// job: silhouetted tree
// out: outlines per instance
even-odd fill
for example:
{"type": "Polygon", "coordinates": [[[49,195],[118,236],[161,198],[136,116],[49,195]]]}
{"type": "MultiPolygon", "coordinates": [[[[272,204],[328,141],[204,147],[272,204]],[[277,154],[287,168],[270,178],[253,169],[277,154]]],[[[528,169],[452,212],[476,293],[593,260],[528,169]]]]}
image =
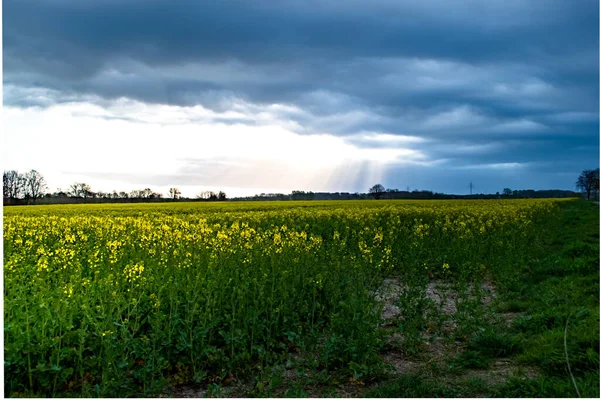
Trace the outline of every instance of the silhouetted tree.
{"type": "Polygon", "coordinates": [[[223,201],[227,199],[226,193],[222,191],[219,191],[218,196],[218,200],[223,201]]]}
{"type": "Polygon", "coordinates": [[[176,188],[170,188],[169,191],[169,196],[173,199],[177,199],[181,196],[181,192],[176,188]]]}
{"type": "Polygon", "coordinates": [[[503,194],[505,196],[510,196],[514,193],[513,192],[510,188],[505,188],[504,187],[502,195],[503,194]]]}
{"type": "Polygon", "coordinates": [[[376,199],[380,199],[385,192],[385,188],[381,184],[377,184],[375,185],[369,189],[369,194],[376,199]]]}
{"type": "Polygon", "coordinates": [[[70,185],[68,190],[67,191],[68,195],[72,197],[80,197],[79,186],[78,182],[70,185]]]}
{"type": "Polygon", "coordinates": [[[600,173],[600,169],[596,168],[598,169],[592,170],[584,170],[580,175],[576,183],[576,187],[581,190],[587,194],[587,198],[589,201],[591,193],[597,194],[600,188],[599,189],[600,179],[599,181],[600,173]]]}
{"type": "Polygon", "coordinates": [[[70,185],[70,186],[68,193],[71,197],[82,198],[86,198],[90,197],[91,193],[92,193],[90,185],[89,185],[85,183],[74,183],[70,185]]]}
{"type": "Polygon", "coordinates": [[[3,171],[3,198],[10,200],[15,200],[20,197],[23,193],[24,185],[25,181],[23,176],[14,170],[8,171],[3,171]]]}
{"type": "Polygon", "coordinates": [[[25,190],[24,190],[26,198],[30,199],[35,202],[37,199],[42,197],[47,189],[47,185],[45,179],[39,172],[35,170],[31,170],[24,175],[25,182],[24,186],[25,190]]]}
{"type": "MultiPolygon", "coordinates": [[[[139,190],[132,190],[129,194],[129,198],[134,199],[151,199],[162,198],[162,194],[160,193],[154,192],[149,188],[145,188],[147,189],[139,190]]],[[[121,197],[123,198],[127,198],[127,194],[122,192],[121,193],[121,197]]]]}
{"type": "Polygon", "coordinates": [[[211,191],[202,191],[204,192],[200,192],[197,196],[198,199],[211,200],[217,200],[218,198],[217,194],[211,191]]]}
{"type": "Polygon", "coordinates": [[[293,190],[291,194],[291,199],[294,200],[314,200],[315,196],[315,193],[311,191],[305,192],[306,191],[293,190]]]}

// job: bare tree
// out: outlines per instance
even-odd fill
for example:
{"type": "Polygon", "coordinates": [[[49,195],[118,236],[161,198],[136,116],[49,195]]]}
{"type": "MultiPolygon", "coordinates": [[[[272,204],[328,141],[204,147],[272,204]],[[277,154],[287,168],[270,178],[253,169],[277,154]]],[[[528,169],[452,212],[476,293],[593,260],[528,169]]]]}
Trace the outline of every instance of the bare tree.
{"type": "Polygon", "coordinates": [[[47,189],[47,185],[43,176],[39,172],[35,170],[31,170],[24,175],[25,183],[25,197],[34,201],[39,198],[43,197],[44,193],[47,189]]]}
{"type": "Polygon", "coordinates": [[[78,183],[74,183],[73,185],[72,183],[67,191],[67,193],[72,197],[80,197],[79,185],[78,183]]]}
{"type": "Polygon", "coordinates": [[[590,200],[590,194],[597,194],[599,190],[600,180],[600,169],[596,168],[598,169],[592,170],[584,170],[580,175],[576,183],[576,187],[581,190],[587,194],[587,199],[590,200]]]}
{"type": "Polygon", "coordinates": [[[181,193],[178,188],[170,188],[169,191],[169,195],[172,199],[176,199],[180,198],[181,194],[181,193]]]}
{"type": "Polygon", "coordinates": [[[223,201],[227,199],[226,193],[222,191],[219,191],[218,196],[218,200],[223,201]]]}
{"type": "Polygon", "coordinates": [[[24,177],[15,170],[8,171],[3,171],[3,196],[5,199],[14,200],[18,198],[22,195],[24,187],[24,177]]]}
{"type": "Polygon", "coordinates": [[[215,199],[217,196],[214,192],[210,191],[202,191],[204,192],[200,192],[197,196],[197,198],[206,200],[215,199]]]}
{"type": "MultiPolygon", "coordinates": [[[[162,194],[161,193],[153,192],[151,188],[146,188],[142,190],[132,190],[129,195],[130,198],[135,199],[147,199],[162,198],[162,194]]],[[[120,196],[125,198],[127,197],[125,196],[120,196]]]]}
{"type": "Polygon", "coordinates": [[[75,183],[71,185],[68,191],[69,195],[73,197],[87,198],[93,196],[90,185],[89,185],[85,183],[75,183]]]}
{"type": "Polygon", "coordinates": [[[385,192],[385,188],[381,184],[377,184],[375,185],[369,189],[369,194],[375,198],[376,199],[380,199],[385,192]]]}

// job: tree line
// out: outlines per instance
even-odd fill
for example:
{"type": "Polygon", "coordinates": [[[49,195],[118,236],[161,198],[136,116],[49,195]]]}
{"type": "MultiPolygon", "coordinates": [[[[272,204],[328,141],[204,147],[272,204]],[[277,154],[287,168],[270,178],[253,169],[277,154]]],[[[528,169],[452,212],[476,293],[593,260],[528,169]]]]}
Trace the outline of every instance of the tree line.
{"type": "Polygon", "coordinates": [[[378,184],[380,188],[374,190],[370,189],[367,193],[331,192],[312,192],[294,191],[290,194],[278,193],[263,193],[252,196],[238,197],[231,199],[238,201],[278,201],[301,200],[355,200],[378,199],[430,200],[441,199],[491,199],[514,198],[560,198],[577,197],[578,193],[573,191],[565,190],[509,190],[510,194],[497,192],[494,194],[480,194],[464,195],[437,193],[429,190],[411,190],[413,191],[394,189],[390,188],[386,189],[382,185],[378,184]]]}
{"type": "Polygon", "coordinates": [[[50,194],[45,178],[36,169],[23,174],[13,170],[3,171],[3,195],[4,205],[17,205],[42,203],[46,204],[57,203],[82,203],[129,202],[164,201],[223,201],[228,199],[225,192],[204,191],[198,194],[195,199],[181,197],[181,191],[177,188],[173,187],[168,190],[168,196],[164,197],[162,193],[156,192],[149,188],[127,191],[118,191],[114,190],[111,192],[93,191],[90,185],[86,183],[78,182],[71,184],[67,190],[58,189],[50,194]]]}
{"type": "Polygon", "coordinates": [[[548,190],[535,190],[531,189],[521,190],[513,190],[506,188],[501,192],[497,192],[494,194],[484,194],[480,193],[476,194],[462,195],[438,193],[427,190],[413,190],[413,191],[385,188],[380,184],[376,184],[368,190],[370,196],[375,199],[487,199],[510,198],[562,198],[575,197],[578,195],[575,191],[554,189],[548,190]]]}
{"type": "MultiPolygon", "coordinates": [[[[93,191],[88,183],[75,182],[65,191],[58,189],[54,193],[49,193],[47,184],[42,174],[35,170],[22,174],[14,170],[3,172],[3,197],[5,205],[31,204],[40,203],[48,204],[55,203],[70,203],[139,202],[174,201],[223,201],[228,200],[225,192],[204,191],[197,194],[195,198],[182,197],[179,189],[175,187],[170,188],[166,197],[148,188],[126,192],[113,190],[113,192],[93,191]]],[[[295,190],[289,194],[279,193],[263,193],[252,196],[232,198],[239,201],[302,200],[351,200],[370,199],[483,199],[506,198],[554,198],[577,197],[579,193],[568,190],[514,190],[507,188],[493,194],[483,194],[461,195],[438,193],[427,190],[403,190],[387,188],[380,184],[376,184],[365,193],[335,192],[318,192],[295,190]]],[[[600,189],[599,169],[582,171],[575,184],[585,198],[598,200],[600,189]]]]}

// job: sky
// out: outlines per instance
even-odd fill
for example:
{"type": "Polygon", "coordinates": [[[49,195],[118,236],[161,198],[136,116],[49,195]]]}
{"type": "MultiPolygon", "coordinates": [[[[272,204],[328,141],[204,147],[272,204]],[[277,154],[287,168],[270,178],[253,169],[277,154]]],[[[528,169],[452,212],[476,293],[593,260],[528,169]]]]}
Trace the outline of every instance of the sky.
{"type": "Polygon", "coordinates": [[[3,0],[2,79],[3,168],[25,172],[34,168],[45,176],[50,192],[67,189],[72,182],[86,182],[96,191],[153,189],[166,195],[169,187],[178,187],[184,196],[194,197],[203,190],[223,190],[231,197],[267,192],[289,193],[293,190],[365,192],[376,183],[392,188],[466,194],[472,181],[476,193],[494,193],[505,189],[572,189],[581,170],[599,167],[598,77],[598,2],[594,0],[413,0],[307,0],[273,1],[213,0],[3,0]]]}

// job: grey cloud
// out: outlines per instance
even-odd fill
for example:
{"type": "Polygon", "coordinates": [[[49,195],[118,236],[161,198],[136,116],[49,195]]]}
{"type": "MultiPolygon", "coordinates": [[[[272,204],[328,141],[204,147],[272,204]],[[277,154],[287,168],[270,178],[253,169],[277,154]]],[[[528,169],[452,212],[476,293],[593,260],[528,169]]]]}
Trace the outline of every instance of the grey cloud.
{"type": "MultiPolygon", "coordinates": [[[[167,88],[156,87],[149,91],[178,91],[177,80],[188,83],[209,82],[215,85],[231,86],[239,92],[252,92],[249,85],[272,86],[283,100],[296,84],[298,93],[304,93],[313,82],[318,89],[326,80],[346,91],[371,73],[380,76],[374,64],[355,62],[361,59],[440,59],[452,77],[438,75],[445,71],[430,70],[414,81],[412,71],[397,71],[409,80],[438,91],[451,89],[478,69],[477,64],[519,59],[525,67],[533,57],[539,59],[535,73],[552,75],[552,68],[543,65],[544,57],[551,56],[559,46],[563,55],[580,54],[597,42],[585,34],[593,31],[595,24],[583,12],[558,1],[546,2],[541,6],[535,2],[467,2],[460,8],[441,1],[345,3],[343,7],[333,2],[293,2],[284,6],[273,6],[271,2],[208,1],[163,1],[97,2],[9,0],[5,2],[5,67],[7,81],[19,79],[13,72],[19,71],[24,82],[36,76],[39,80],[54,80],[55,86],[72,84],[77,90],[100,90],[98,80],[107,85],[116,78],[105,74],[125,59],[133,60],[128,67],[124,62],[119,68],[130,73],[129,79],[134,81],[137,75],[164,82],[167,88]],[[199,65],[185,73],[180,66],[195,63],[199,65]],[[572,36],[578,36],[568,47],[559,45],[572,36]],[[178,72],[178,77],[162,72],[169,67],[178,72]],[[563,30],[560,34],[548,35],[556,27],[563,30]]],[[[122,91],[149,101],[164,101],[166,97],[125,87],[122,91]]],[[[260,88],[249,94],[269,101],[269,88],[260,88]]],[[[393,70],[382,76],[384,80],[394,79],[393,70]]],[[[579,8],[595,10],[592,2],[579,8]]],[[[107,88],[105,95],[113,95],[114,89],[107,88]]],[[[174,94],[172,102],[182,101],[174,94]]]]}

